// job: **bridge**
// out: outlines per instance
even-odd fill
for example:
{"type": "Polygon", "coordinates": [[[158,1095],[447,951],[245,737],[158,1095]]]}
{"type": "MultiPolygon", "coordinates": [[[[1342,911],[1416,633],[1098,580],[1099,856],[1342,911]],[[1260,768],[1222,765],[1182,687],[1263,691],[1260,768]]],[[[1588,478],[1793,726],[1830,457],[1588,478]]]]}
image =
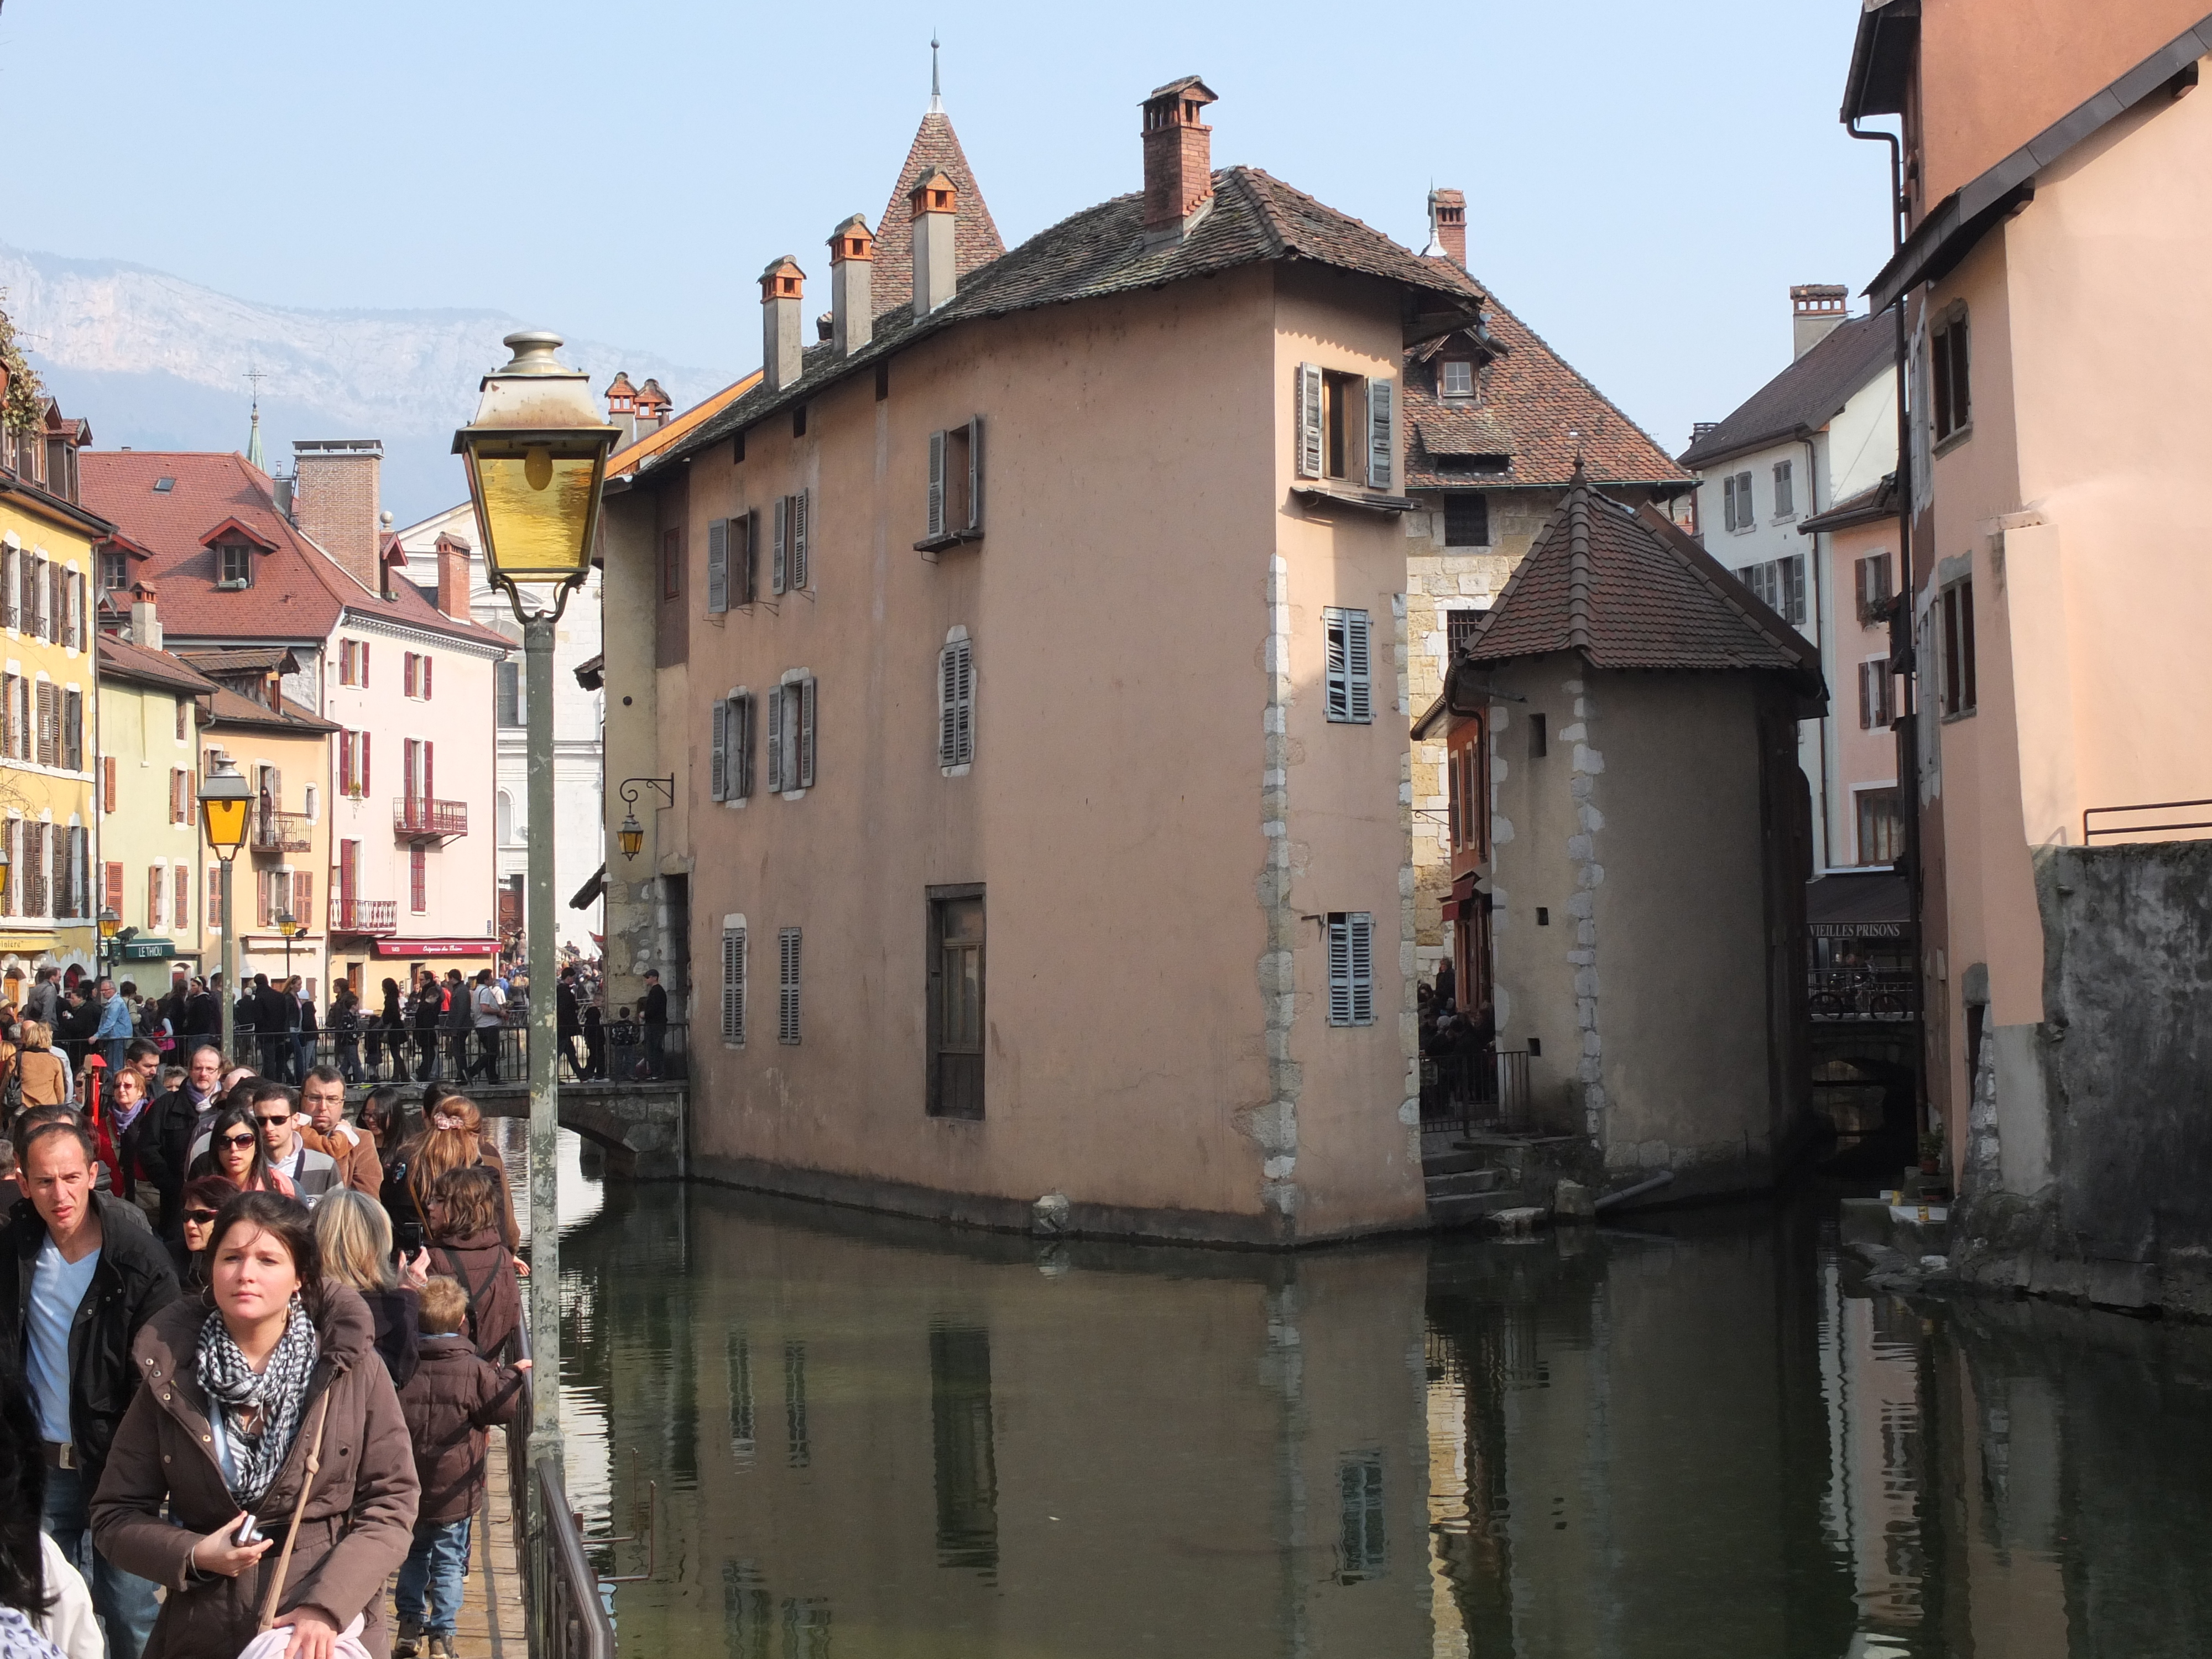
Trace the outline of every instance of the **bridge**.
{"type": "MultiPolygon", "coordinates": [[[[686,1139],[687,1083],[673,1080],[562,1082],[558,1090],[559,1127],[576,1133],[584,1143],[583,1164],[586,1175],[641,1181],[683,1179],[687,1173],[686,1139]]],[[[494,1085],[476,1081],[460,1086],[485,1118],[527,1119],[530,1110],[529,1090],[520,1080],[494,1085]]],[[[418,1102],[423,1087],[418,1083],[395,1084],[405,1101],[418,1102]]],[[[356,1103],[367,1091],[363,1087],[348,1091],[356,1103]]]]}

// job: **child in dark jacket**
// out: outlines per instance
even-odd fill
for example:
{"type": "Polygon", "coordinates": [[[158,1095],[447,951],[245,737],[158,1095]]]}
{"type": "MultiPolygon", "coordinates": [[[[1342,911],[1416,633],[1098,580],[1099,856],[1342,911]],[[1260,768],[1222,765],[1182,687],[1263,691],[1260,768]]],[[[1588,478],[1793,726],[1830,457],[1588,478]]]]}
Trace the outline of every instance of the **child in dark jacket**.
{"type": "Polygon", "coordinates": [[[460,1285],[450,1278],[433,1277],[420,1291],[420,1335],[417,1367],[399,1397],[412,1442],[422,1494],[411,1549],[398,1574],[396,1593],[399,1622],[394,1659],[417,1659],[427,1635],[428,1659],[450,1659],[470,1556],[471,1518],[485,1498],[489,1426],[510,1420],[516,1408],[523,1361],[514,1367],[496,1366],[481,1358],[465,1334],[469,1301],[460,1285]]]}

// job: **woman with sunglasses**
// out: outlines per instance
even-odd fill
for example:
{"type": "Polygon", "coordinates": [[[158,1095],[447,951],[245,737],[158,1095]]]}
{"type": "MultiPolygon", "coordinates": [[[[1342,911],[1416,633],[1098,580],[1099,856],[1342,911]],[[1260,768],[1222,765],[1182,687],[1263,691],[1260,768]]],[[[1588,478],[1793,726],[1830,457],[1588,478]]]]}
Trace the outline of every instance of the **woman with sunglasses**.
{"type": "Polygon", "coordinates": [[[289,1198],[296,1196],[289,1179],[269,1164],[259,1121],[251,1107],[233,1102],[218,1110],[205,1145],[206,1149],[192,1160],[189,1176],[217,1176],[238,1192],[264,1191],[278,1193],[289,1198]]]}
{"type": "Polygon", "coordinates": [[[240,1189],[221,1176],[209,1175],[190,1181],[183,1192],[181,1212],[181,1236],[168,1246],[177,1267],[179,1284],[186,1296],[203,1291],[209,1285],[204,1255],[222,1206],[240,1189]]]}

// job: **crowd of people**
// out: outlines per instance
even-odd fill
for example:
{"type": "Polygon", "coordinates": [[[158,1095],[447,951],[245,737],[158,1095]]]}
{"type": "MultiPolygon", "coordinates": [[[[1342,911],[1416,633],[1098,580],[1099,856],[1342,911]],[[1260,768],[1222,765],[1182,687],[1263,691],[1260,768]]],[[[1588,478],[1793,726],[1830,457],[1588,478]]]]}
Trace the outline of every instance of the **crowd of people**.
{"type": "Polygon", "coordinates": [[[510,1182],[472,1102],[441,1080],[424,1087],[417,1115],[390,1084],[373,1088],[349,1119],[345,1068],[264,1049],[261,1068],[231,1067],[216,1042],[128,1036],[74,1069],[30,1011],[0,1004],[0,1205],[10,1267],[0,1276],[0,1649],[3,1659],[235,1659],[258,1641],[253,1659],[449,1659],[485,1472],[489,1428],[513,1417],[522,1393],[520,1258],[510,1182]],[[396,1642],[386,1622],[386,1585],[396,1571],[396,1642]]]}

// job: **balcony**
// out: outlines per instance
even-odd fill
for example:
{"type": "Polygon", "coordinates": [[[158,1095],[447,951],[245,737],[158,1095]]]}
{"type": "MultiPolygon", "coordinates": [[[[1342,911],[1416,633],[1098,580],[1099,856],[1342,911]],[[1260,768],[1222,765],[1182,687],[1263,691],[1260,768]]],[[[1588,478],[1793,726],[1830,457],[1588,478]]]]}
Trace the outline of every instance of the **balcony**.
{"type": "Polygon", "coordinates": [[[252,847],[256,853],[289,853],[311,850],[312,844],[311,820],[304,813],[285,812],[265,807],[257,807],[253,817],[252,847]]]}
{"type": "Polygon", "coordinates": [[[330,931],[335,934],[386,936],[397,933],[397,901],[334,900],[330,906],[330,931]]]}
{"type": "Polygon", "coordinates": [[[394,799],[395,832],[398,838],[409,842],[445,842],[468,834],[468,813],[466,802],[433,799],[428,797],[404,796],[394,799]]]}

